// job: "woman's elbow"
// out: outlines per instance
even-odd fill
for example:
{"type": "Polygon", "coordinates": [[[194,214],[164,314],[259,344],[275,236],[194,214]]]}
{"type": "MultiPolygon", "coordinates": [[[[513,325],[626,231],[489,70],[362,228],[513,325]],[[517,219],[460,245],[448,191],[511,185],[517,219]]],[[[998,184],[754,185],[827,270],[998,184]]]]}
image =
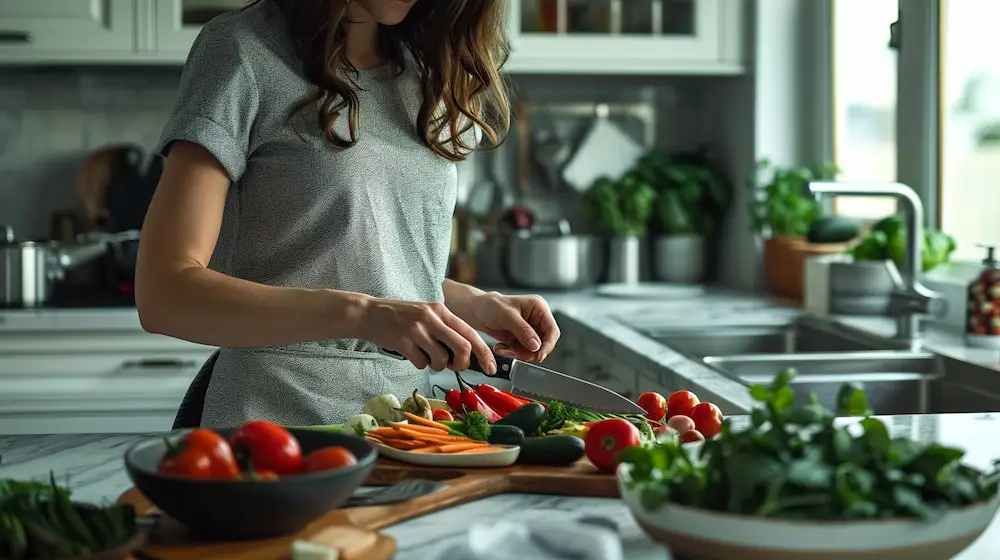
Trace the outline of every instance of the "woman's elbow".
{"type": "Polygon", "coordinates": [[[163,306],[156,302],[155,299],[149,296],[143,296],[144,291],[140,286],[140,282],[137,281],[135,293],[136,295],[135,300],[140,326],[147,332],[151,334],[168,334],[165,326],[163,306]]]}

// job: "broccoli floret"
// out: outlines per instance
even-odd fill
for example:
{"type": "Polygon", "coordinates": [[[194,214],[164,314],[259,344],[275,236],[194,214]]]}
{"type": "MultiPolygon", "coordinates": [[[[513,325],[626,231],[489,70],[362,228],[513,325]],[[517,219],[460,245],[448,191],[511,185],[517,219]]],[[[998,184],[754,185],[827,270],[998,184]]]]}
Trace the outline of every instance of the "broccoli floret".
{"type": "Polygon", "coordinates": [[[541,436],[555,430],[561,429],[566,422],[570,420],[570,414],[569,407],[563,403],[556,401],[552,401],[546,409],[537,430],[541,436]]]}
{"type": "Polygon", "coordinates": [[[491,429],[487,418],[481,413],[477,411],[472,411],[467,414],[464,424],[463,430],[468,437],[474,440],[481,441],[487,441],[490,435],[491,429]]]}

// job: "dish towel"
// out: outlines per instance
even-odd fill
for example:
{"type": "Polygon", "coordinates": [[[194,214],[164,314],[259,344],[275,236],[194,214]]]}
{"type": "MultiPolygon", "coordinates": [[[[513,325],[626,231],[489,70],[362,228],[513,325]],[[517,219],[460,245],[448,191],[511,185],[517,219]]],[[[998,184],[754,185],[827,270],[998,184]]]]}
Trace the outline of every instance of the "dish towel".
{"type": "MultiPolygon", "coordinates": [[[[464,538],[434,555],[436,560],[508,560],[515,558],[522,560],[625,560],[621,537],[612,522],[598,524],[575,516],[566,516],[550,520],[536,519],[519,522],[500,520],[475,524],[468,529],[464,538]]],[[[643,551],[629,549],[628,560],[642,558],[646,560],[671,560],[670,554],[662,547],[646,542],[643,551]]]]}

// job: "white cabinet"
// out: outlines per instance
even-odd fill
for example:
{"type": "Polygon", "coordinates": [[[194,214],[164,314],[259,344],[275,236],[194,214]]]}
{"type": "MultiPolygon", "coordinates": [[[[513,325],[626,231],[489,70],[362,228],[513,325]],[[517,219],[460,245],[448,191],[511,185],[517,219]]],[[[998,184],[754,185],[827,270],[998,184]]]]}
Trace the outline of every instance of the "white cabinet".
{"type": "Polygon", "coordinates": [[[25,62],[76,61],[83,62],[108,58],[119,58],[134,53],[136,46],[136,0],[1,0],[0,5],[0,62],[25,62]]]}
{"type": "Polygon", "coordinates": [[[181,61],[185,60],[189,51],[203,24],[221,14],[239,9],[246,5],[246,0],[154,0],[154,19],[153,50],[160,57],[181,61]]]}
{"type": "Polygon", "coordinates": [[[510,0],[512,8],[511,39],[514,46],[508,70],[516,73],[611,74],[734,74],[743,71],[742,52],[743,1],[738,0],[510,0]]]}

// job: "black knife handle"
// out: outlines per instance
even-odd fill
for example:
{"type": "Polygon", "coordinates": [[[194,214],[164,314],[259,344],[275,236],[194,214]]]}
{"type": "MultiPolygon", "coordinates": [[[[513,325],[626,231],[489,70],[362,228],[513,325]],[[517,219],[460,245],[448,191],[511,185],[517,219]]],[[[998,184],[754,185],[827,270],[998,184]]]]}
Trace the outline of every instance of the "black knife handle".
{"type": "MultiPolygon", "coordinates": [[[[502,379],[510,380],[511,370],[515,359],[499,355],[495,351],[491,351],[497,366],[497,373],[491,377],[502,379]]],[[[479,362],[475,354],[470,354],[470,370],[488,375],[483,367],[479,362]]],[[[386,354],[402,360],[406,359],[403,355],[397,352],[382,348],[381,351],[386,354]]],[[[447,351],[449,364],[454,361],[454,353],[452,349],[442,342],[441,346],[447,351]]]]}

